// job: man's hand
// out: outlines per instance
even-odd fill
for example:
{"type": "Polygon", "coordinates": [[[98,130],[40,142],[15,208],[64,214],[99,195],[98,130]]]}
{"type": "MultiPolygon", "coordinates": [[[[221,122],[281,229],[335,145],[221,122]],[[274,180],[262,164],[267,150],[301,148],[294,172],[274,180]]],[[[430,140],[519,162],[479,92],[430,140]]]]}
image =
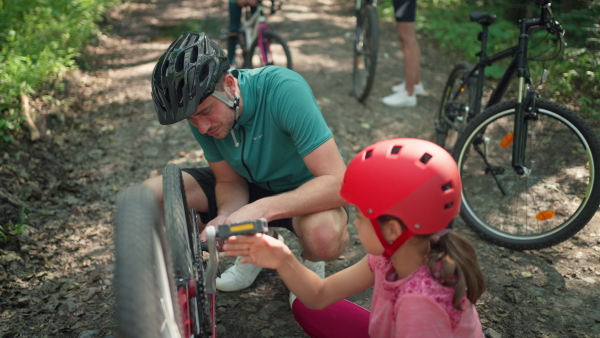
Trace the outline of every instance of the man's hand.
{"type": "Polygon", "coordinates": [[[223,248],[228,256],[242,256],[241,263],[249,263],[263,267],[273,269],[278,269],[287,259],[296,259],[290,249],[283,243],[277,239],[262,233],[251,235],[233,236],[226,240],[223,248]]]}
{"type": "Polygon", "coordinates": [[[272,220],[267,218],[267,213],[269,206],[267,202],[269,198],[264,198],[258,200],[254,202],[243,206],[238,209],[225,218],[220,224],[227,223],[234,223],[254,219],[264,218],[268,221],[272,220]]]}

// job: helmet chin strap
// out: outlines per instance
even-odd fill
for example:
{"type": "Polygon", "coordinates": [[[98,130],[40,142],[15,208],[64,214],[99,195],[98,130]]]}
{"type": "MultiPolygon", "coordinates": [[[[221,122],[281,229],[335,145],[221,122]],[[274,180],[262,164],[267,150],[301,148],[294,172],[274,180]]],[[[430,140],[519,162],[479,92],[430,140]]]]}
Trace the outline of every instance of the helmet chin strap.
{"type": "Polygon", "coordinates": [[[392,243],[388,243],[384,236],[376,219],[371,219],[372,224],[375,230],[376,234],[384,248],[383,256],[390,259],[393,254],[409,239],[415,234],[407,230],[403,231],[401,235],[392,243]]]}
{"type": "Polygon", "coordinates": [[[239,101],[240,97],[238,93],[236,91],[234,94],[235,97],[234,100],[230,100],[220,93],[215,91],[211,94],[224,103],[230,108],[234,110],[235,114],[235,118],[232,128],[233,126],[234,128],[238,121],[239,117],[239,101]]]}

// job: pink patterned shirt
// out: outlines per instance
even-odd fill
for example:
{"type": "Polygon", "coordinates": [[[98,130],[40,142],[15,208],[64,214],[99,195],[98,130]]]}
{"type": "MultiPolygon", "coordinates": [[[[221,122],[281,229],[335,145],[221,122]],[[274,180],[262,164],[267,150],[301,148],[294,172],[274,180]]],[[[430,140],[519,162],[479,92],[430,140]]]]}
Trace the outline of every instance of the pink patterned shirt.
{"type": "Polygon", "coordinates": [[[444,286],[431,275],[427,266],[421,266],[405,279],[396,280],[396,273],[390,261],[382,256],[368,255],[368,261],[375,278],[369,326],[369,336],[376,338],[402,337],[443,338],[484,337],[476,309],[465,296],[461,302],[462,311],[456,310],[452,304],[452,300],[455,288],[444,286]]]}

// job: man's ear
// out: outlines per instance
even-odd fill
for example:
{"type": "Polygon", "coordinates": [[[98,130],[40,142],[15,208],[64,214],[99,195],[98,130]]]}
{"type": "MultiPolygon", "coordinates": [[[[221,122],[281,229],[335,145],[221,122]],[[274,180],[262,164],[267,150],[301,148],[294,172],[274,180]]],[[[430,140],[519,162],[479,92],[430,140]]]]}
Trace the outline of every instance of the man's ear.
{"type": "Polygon", "coordinates": [[[233,95],[236,91],[235,81],[235,77],[231,74],[230,73],[226,73],[224,79],[224,85],[228,93],[230,93],[233,95]]]}
{"type": "Polygon", "coordinates": [[[394,242],[402,233],[402,227],[399,221],[395,219],[388,219],[385,223],[381,224],[381,230],[384,237],[390,244],[394,242]]]}

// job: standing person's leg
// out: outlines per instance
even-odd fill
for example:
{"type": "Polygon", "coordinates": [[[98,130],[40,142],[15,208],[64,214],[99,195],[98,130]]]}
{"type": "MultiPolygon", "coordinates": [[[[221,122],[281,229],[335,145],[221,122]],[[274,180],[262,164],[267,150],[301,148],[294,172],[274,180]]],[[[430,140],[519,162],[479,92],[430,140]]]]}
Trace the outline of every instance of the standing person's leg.
{"type": "Polygon", "coordinates": [[[385,105],[393,107],[414,107],[417,103],[416,95],[422,95],[424,91],[420,79],[420,48],[416,36],[416,28],[415,24],[416,12],[416,0],[394,0],[396,27],[399,40],[402,47],[404,59],[404,70],[405,80],[398,85],[391,87],[394,93],[383,98],[382,101],[385,105]]]}
{"type": "Polygon", "coordinates": [[[234,1],[229,1],[229,21],[230,19],[229,28],[229,35],[227,49],[227,53],[230,64],[233,67],[235,67],[235,57],[236,47],[238,39],[238,34],[241,27],[241,22],[242,8],[234,1]]]}
{"type": "Polygon", "coordinates": [[[416,36],[415,22],[396,22],[397,30],[399,39],[403,49],[404,61],[405,89],[410,96],[415,95],[415,86],[420,83],[420,57],[421,51],[416,36]]]}

